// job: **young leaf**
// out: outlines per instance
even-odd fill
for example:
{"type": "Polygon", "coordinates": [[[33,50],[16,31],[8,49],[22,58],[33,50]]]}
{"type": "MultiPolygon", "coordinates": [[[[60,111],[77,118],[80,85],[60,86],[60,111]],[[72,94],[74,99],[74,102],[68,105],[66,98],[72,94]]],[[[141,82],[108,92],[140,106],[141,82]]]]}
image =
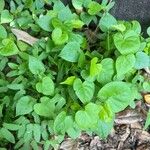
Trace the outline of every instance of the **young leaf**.
{"type": "Polygon", "coordinates": [[[4,10],[2,11],[1,12],[1,24],[5,23],[9,23],[13,20],[13,16],[10,14],[8,10],[4,10]]]}
{"type": "Polygon", "coordinates": [[[67,61],[72,62],[77,62],[80,54],[80,47],[79,43],[75,42],[70,42],[66,45],[64,46],[66,47],[64,47],[59,55],[61,58],[67,61]]]}
{"type": "Polygon", "coordinates": [[[52,39],[56,45],[60,45],[65,44],[68,40],[68,35],[65,31],[64,33],[61,28],[55,28],[52,33],[52,39]]]}
{"type": "Polygon", "coordinates": [[[118,77],[123,75],[127,73],[131,70],[132,70],[133,66],[134,68],[135,62],[135,56],[133,54],[129,54],[127,55],[122,55],[117,58],[116,63],[116,68],[118,77]]]}
{"type": "Polygon", "coordinates": [[[94,76],[98,75],[101,71],[102,69],[102,65],[100,63],[96,63],[98,62],[98,58],[96,57],[95,57],[91,60],[90,69],[90,76],[94,76]]]}
{"type": "Polygon", "coordinates": [[[10,39],[5,39],[3,40],[2,41],[2,47],[0,44],[0,55],[5,56],[10,56],[18,54],[19,51],[15,43],[10,39]]]}
{"type": "Polygon", "coordinates": [[[29,68],[32,73],[33,74],[37,75],[45,72],[45,68],[43,62],[42,64],[42,60],[41,62],[38,58],[31,56],[29,56],[29,68]]]}
{"type": "Polygon", "coordinates": [[[89,3],[88,8],[88,13],[91,15],[95,15],[99,13],[97,12],[100,12],[103,8],[100,4],[94,1],[93,1],[89,3]]]}
{"type": "Polygon", "coordinates": [[[83,8],[83,6],[82,6],[84,2],[84,0],[72,0],[72,4],[74,8],[78,10],[82,10],[83,8]]]}
{"type": "Polygon", "coordinates": [[[99,73],[97,77],[97,81],[103,85],[109,82],[111,82],[114,74],[114,70],[115,66],[114,68],[114,63],[113,59],[109,58],[106,58],[102,60],[101,65],[102,65],[102,69],[100,73],[99,73]]]}
{"type": "Polygon", "coordinates": [[[113,112],[117,112],[121,111],[127,107],[133,99],[132,94],[132,92],[129,85],[127,85],[129,84],[124,82],[118,81],[113,81],[115,82],[111,82],[102,87],[98,93],[98,97],[101,102],[104,102],[108,104],[113,112]]]}
{"type": "Polygon", "coordinates": [[[140,39],[138,34],[132,30],[128,30],[127,32],[123,33],[116,33],[114,36],[114,43],[116,47],[121,54],[125,55],[133,53],[136,53],[139,49],[141,44],[140,39]]]}
{"type": "Polygon", "coordinates": [[[34,103],[33,98],[32,98],[28,96],[23,96],[25,97],[20,98],[17,103],[16,106],[16,115],[19,116],[17,115],[21,115],[30,114],[28,113],[32,112],[34,103]]]}
{"type": "Polygon", "coordinates": [[[75,80],[73,86],[74,89],[76,94],[82,103],[85,103],[83,104],[90,102],[93,97],[95,89],[95,87],[94,83],[89,81],[84,81],[82,84],[82,82],[79,78],[75,80]]]}
{"type": "Polygon", "coordinates": [[[69,77],[64,81],[59,84],[62,84],[73,85],[73,83],[76,77],[75,76],[71,76],[69,77]]]}
{"type": "Polygon", "coordinates": [[[99,25],[100,29],[104,32],[106,32],[110,30],[112,26],[117,24],[117,20],[110,14],[109,13],[105,13],[100,20],[99,25]]]}
{"type": "Polygon", "coordinates": [[[111,121],[114,115],[111,109],[111,108],[107,102],[106,104],[102,105],[100,110],[99,117],[102,121],[109,122],[111,121]]]}
{"type": "Polygon", "coordinates": [[[43,93],[44,95],[48,95],[52,96],[54,94],[54,90],[55,86],[54,88],[54,83],[52,79],[49,77],[47,76],[43,78],[42,81],[37,83],[36,85],[36,89],[39,93],[43,93]]]}

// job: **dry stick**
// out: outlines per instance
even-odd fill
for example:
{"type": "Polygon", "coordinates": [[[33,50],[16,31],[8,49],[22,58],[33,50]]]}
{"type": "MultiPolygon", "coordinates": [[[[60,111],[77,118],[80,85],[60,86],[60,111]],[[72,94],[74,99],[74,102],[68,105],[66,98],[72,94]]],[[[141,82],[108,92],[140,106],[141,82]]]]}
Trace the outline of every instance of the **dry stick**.
{"type": "Polygon", "coordinates": [[[38,39],[34,37],[33,37],[26,32],[18,29],[13,28],[12,30],[11,28],[12,33],[17,37],[17,40],[20,40],[32,46],[34,45],[32,44],[34,44],[40,39],[38,39]]]}

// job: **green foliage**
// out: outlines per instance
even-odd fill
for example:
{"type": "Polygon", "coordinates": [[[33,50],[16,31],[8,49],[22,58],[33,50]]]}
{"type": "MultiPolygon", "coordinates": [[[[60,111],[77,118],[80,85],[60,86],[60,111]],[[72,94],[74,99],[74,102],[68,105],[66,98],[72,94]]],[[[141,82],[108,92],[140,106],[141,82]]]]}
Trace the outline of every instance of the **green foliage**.
{"type": "Polygon", "coordinates": [[[76,79],[74,82],[73,87],[77,96],[80,100],[81,102],[85,104],[86,103],[90,102],[93,97],[95,89],[95,86],[93,82],[88,81],[88,80],[83,82],[79,79],[76,79]]]}
{"type": "MultiPolygon", "coordinates": [[[[72,0],[72,7],[66,6],[59,0],[11,0],[10,3],[3,0],[0,1],[0,69],[0,147],[4,148],[9,147],[13,149],[32,149],[36,150],[40,148],[46,150],[54,148],[58,150],[58,146],[63,140],[66,135],[76,140],[83,131],[96,134],[102,138],[106,138],[110,133],[113,126],[116,113],[122,111],[128,107],[134,108],[135,105],[134,100],[138,100],[142,99],[141,92],[150,92],[150,80],[141,74],[141,70],[150,67],[150,38],[143,38],[141,32],[141,25],[136,21],[117,21],[109,12],[115,2],[104,0],[100,3],[90,0],[72,0]],[[91,28],[91,24],[94,24],[95,28],[91,28]],[[14,33],[13,27],[16,29],[14,33]]],[[[149,114],[144,128],[149,127],[149,114]]]]}
{"type": "Polygon", "coordinates": [[[128,32],[122,33],[116,33],[114,36],[114,43],[119,52],[124,55],[137,52],[139,50],[140,46],[141,42],[140,44],[140,39],[138,34],[135,31],[131,30],[126,31],[128,32]]]}

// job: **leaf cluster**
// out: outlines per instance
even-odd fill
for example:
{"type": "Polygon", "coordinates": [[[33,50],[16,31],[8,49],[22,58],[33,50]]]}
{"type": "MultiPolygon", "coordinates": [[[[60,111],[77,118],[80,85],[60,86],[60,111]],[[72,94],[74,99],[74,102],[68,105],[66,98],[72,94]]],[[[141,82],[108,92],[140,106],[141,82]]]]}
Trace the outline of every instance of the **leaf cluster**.
{"type": "MultiPolygon", "coordinates": [[[[101,4],[95,1],[89,0],[72,0],[72,6],[66,6],[59,0],[14,0],[8,1],[1,0],[0,3],[0,148],[10,148],[23,150],[32,149],[37,150],[41,148],[45,150],[56,148],[63,140],[66,134],[74,140],[84,131],[90,134],[96,134],[105,139],[110,133],[114,123],[115,114],[123,110],[127,107],[135,108],[135,101],[142,99],[141,92],[150,92],[150,83],[149,79],[141,74],[141,71],[150,66],[150,38],[143,38],[139,22],[135,21],[117,21],[108,11],[113,7],[114,2],[103,0],[101,4]],[[14,35],[13,29],[17,29],[17,35],[14,35]]],[[[150,33],[148,28],[148,35],[150,33]]]]}

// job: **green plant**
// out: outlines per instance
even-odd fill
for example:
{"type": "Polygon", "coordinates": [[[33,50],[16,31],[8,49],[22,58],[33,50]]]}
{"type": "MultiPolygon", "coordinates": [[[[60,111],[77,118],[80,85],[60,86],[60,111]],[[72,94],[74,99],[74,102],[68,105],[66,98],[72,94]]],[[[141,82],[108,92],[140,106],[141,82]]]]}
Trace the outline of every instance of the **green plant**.
{"type": "Polygon", "coordinates": [[[114,3],[107,0],[103,0],[101,4],[91,0],[72,0],[73,9],[58,0],[11,0],[11,2],[0,0],[0,10],[1,14],[0,19],[0,106],[0,146],[6,148],[10,146],[14,149],[32,149],[36,150],[41,147],[45,150],[53,147],[57,148],[58,144],[62,142],[66,134],[75,140],[84,130],[88,133],[94,133],[98,135],[102,138],[106,138],[113,127],[115,114],[123,110],[128,106],[134,107],[134,102],[142,98],[141,93],[144,89],[147,93],[150,91],[148,78],[144,78],[140,73],[140,70],[150,66],[150,61],[149,38],[145,39],[142,37],[140,24],[136,21],[126,22],[128,21],[117,21],[108,11],[113,7],[114,3]],[[91,24],[95,25],[94,30],[90,28],[91,24]]]}

